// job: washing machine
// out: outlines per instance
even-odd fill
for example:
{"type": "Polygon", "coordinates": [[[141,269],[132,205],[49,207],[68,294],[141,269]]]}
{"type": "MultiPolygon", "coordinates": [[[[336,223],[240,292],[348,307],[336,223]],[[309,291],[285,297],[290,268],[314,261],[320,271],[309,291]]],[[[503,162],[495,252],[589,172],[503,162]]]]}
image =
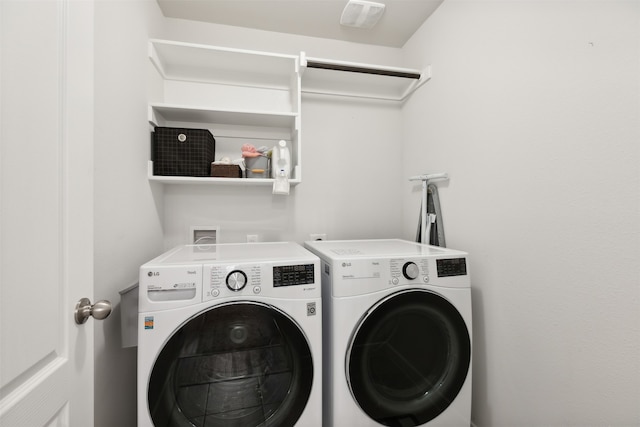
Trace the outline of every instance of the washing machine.
{"type": "Polygon", "coordinates": [[[138,427],[219,427],[320,426],[322,421],[321,362],[322,333],[319,258],[295,243],[265,243],[179,246],[141,266],[139,284],[138,337],[138,427]]]}
{"type": "Polygon", "coordinates": [[[347,426],[370,427],[383,425],[403,427],[414,426],[469,426],[471,413],[472,311],[468,255],[464,252],[395,239],[345,241],[305,241],[305,247],[320,257],[323,295],[324,426],[347,426]]]}

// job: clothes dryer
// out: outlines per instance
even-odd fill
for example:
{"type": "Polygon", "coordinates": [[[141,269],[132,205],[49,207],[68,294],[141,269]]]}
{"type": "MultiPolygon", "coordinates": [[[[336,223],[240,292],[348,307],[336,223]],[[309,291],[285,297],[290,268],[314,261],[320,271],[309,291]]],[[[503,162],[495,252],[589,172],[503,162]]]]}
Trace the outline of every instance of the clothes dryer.
{"type": "Polygon", "coordinates": [[[405,240],[315,241],[305,242],[305,247],[320,257],[323,294],[323,332],[324,414],[325,426],[356,426],[360,427],[389,426],[469,426],[471,409],[471,340],[472,336],[471,297],[468,257],[464,252],[406,241],[405,240]]]}
{"type": "Polygon", "coordinates": [[[253,243],[247,244],[192,245],[180,246],[140,266],[138,336],[138,427],[247,427],[320,426],[322,421],[321,391],[321,296],[318,257],[294,243],[253,243]]]}

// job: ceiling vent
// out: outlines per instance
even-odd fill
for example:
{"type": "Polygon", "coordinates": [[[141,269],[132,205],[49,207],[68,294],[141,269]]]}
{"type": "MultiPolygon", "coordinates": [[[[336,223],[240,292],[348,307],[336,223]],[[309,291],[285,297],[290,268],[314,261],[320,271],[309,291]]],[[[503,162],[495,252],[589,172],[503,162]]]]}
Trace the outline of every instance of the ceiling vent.
{"type": "Polygon", "coordinates": [[[341,25],[368,29],[373,27],[379,20],[384,12],[385,6],[384,4],[361,0],[349,0],[343,11],[340,21],[341,25]]]}

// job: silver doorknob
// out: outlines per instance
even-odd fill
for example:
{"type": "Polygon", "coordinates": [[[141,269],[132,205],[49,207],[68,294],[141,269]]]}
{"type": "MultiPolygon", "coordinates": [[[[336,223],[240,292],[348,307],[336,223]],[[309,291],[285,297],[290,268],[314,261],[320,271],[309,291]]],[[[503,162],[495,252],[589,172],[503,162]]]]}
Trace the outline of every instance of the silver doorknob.
{"type": "Polygon", "coordinates": [[[81,298],[78,302],[74,311],[76,324],[84,324],[90,316],[97,320],[103,320],[110,315],[112,309],[110,301],[104,300],[99,301],[92,305],[90,300],[87,298],[81,298]]]}

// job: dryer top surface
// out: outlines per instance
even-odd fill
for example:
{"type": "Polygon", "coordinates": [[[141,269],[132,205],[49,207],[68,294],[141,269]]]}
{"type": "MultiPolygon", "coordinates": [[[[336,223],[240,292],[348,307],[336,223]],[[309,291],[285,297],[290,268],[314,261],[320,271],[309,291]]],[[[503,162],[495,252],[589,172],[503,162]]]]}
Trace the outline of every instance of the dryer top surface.
{"type": "Polygon", "coordinates": [[[401,257],[422,257],[445,256],[463,256],[467,255],[465,252],[434,246],[398,239],[369,239],[371,240],[311,241],[305,242],[305,247],[322,256],[337,260],[368,258],[401,257]]]}

